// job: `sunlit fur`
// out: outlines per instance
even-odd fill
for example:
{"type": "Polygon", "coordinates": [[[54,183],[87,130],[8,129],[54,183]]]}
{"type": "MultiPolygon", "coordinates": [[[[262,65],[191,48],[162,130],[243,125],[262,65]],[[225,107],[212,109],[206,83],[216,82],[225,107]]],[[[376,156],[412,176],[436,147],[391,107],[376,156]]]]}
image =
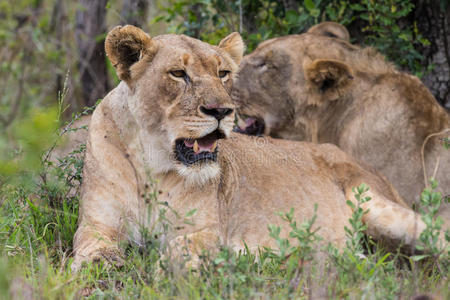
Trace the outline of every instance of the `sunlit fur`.
{"type": "Polygon", "coordinates": [[[186,184],[189,186],[197,186],[201,187],[209,183],[212,179],[217,179],[220,174],[220,168],[217,162],[206,162],[208,163],[203,163],[192,166],[186,166],[182,164],[177,164],[175,167],[178,173],[186,179],[186,184]]]}

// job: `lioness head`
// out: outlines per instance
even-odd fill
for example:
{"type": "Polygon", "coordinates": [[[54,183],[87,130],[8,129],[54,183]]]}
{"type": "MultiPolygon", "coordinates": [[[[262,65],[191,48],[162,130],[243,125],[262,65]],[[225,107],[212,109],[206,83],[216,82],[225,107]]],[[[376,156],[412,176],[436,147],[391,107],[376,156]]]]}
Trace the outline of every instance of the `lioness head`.
{"type": "Polygon", "coordinates": [[[297,111],[309,105],[317,107],[334,100],[343,95],[352,82],[353,76],[352,68],[345,62],[341,60],[344,49],[351,50],[360,49],[348,43],[349,37],[348,32],[344,26],[331,22],[325,22],[312,27],[305,34],[287,36],[268,40],[260,44],[255,51],[243,58],[237,79],[234,83],[232,94],[241,118],[238,131],[256,135],[267,134],[276,137],[281,137],[298,117],[304,115],[305,111],[297,111]]]}
{"type": "Polygon", "coordinates": [[[120,79],[126,83],[128,90],[124,98],[139,127],[138,134],[145,150],[150,166],[154,166],[157,159],[158,171],[177,170],[180,174],[204,182],[220,173],[217,162],[218,140],[227,137],[231,132],[234,121],[234,107],[230,95],[233,77],[242,58],[244,45],[239,33],[232,33],[220,42],[217,47],[183,35],[163,35],[152,38],[137,27],[128,25],[115,27],[107,36],[105,46],[107,55],[114,66],[120,79]]]}

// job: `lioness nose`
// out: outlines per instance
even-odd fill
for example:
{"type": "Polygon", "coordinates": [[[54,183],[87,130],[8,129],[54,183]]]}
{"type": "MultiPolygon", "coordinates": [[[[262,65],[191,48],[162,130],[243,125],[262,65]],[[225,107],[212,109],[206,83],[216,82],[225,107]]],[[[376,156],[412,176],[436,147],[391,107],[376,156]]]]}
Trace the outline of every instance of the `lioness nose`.
{"type": "Polygon", "coordinates": [[[223,108],[225,107],[219,108],[207,108],[203,106],[201,106],[200,109],[201,112],[207,115],[215,117],[218,121],[222,120],[224,118],[228,115],[230,115],[233,111],[233,109],[231,108],[223,108]]]}

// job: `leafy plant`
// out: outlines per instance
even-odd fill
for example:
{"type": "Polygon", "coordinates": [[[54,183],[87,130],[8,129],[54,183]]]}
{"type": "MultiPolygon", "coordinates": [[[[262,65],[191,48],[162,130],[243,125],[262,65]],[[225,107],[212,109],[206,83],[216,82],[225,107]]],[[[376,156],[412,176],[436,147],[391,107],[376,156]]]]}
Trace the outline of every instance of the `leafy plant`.
{"type": "Polygon", "coordinates": [[[448,150],[450,149],[450,138],[444,138],[442,139],[444,148],[448,150]]]}
{"type": "Polygon", "coordinates": [[[417,261],[427,258],[433,258],[434,262],[438,262],[440,258],[445,256],[448,257],[450,253],[450,247],[448,244],[450,241],[450,233],[447,229],[445,233],[445,238],[447,245],[442,245],[440,238],[441,234],[442,226],[444,222],[441,216],[438,216],[439,209],[443,201],[442,193],[436,191],[438,185],[434,179],[430,179],[431,187],[429,188],[425,188],[420,197],[421,206],[419,209],[422,219],[426,226],[426,229],[421,234],[419,238],[419,242],[416,246],[417,249],[422,251],[426,254],[417,255],[412,258],[417,261]]]}
{"type": "Polygon", "coordinates": [[[409,15],[415,6],[411,1],[403,0],[374,1],[370,0],[364,0],[357,4],[351,4],[350,8],[359,13],[359,17],[366,21],[366,26],[362,28],[362,32],[365,33],[365,44],[373,45],[382,53],[392,60],[398,65],[411,71],[420,77],[426,71],[423,67],[423,57],[415,48],[419,46],[429,46],[430,42],[421,36],[415,23],[413,28],[402,28],[399,21],[409,15]]]}
{"type": "Polygon", "coordinates": [[[288,213],[278,213],[283,220],[289,223],[290,231],[287,239],[280,236],[282,229],[278,226],[269,225],[269,234],[276,242],[278,248],[275,252],[273,249],[265,248],[267,252],[268,257],[281,266],[289,283],[289,291],[293,292],[300,288],[309,277],[312,273],[313,267],[312,262],[317,258],[316,255],[319,251],[318,244],[322,239],[317,233],[320,228],[312,229],[316,220],[317,204],[315,204],[314,211],[314,215],[309,219],[298,225],[294,217],[294,210],[292,207],[288,213]],[[293,239],[296,244],[291,244],[293,239]]]}
{"type": "Polygon", "coordinates": [[[364,0],[357,2],[346,0],[335,1],[329,0],[309,0],[287,1],[263,0],[254,1],[246,0],[227,1],[223,0],[198,0],[194,1],[170,0],[166,5],[159,8],[165,13],[155,18],[152,22],[166,22],[170,24],[169,31],[193,36],[211,43],[218,43],[225,35],[238,30],[242,35],[247,45],[247,49],[250,53],[260,42],[278,36],[301,33],[316,24],[325,21],[332,21],[340,23],[350,28],[357,28],[365,38],[359,42],[376,48],[403,69],[407,69],[420,76],[429,70],[423,65],[423,58],[417,49],[420,46],[427,46],[431,43],[422,37],[416,26],[409,28],[401,25],[401,21],[411,13],[414,6],[412,0],[384,0],[380,1],[364,0]]]}
{"type": "Polygon", "coordinates": [[[321,228],[315,228],[313,231],[313,226],[317,217],[316,213],[317,211],[317,204],[315,204],[314,211],[314,215],[299,226],[294,218],[294,210],[292,207],[288,213],[277,213],[284,221],[288,222],[291,229],[289,233],[289,239],[280,237],[281,228],[278,226],[269,225],[269,235],[274,238],[277,244],[279,254],[274,255],[274,257],[284,259],[293,256],[301,261],[309,261],[313,259],[313,256],[316,250],[314,244],[322,239],[316,232],[321,228]],[[297,241],[297,245],[291,245],[290,239],[293,239],[297,241]]]}
{"type": "Polygon", "coordinates": [[[363,241],[365,237],[365,232],[367,228],[367,225],[363,224],[362,219],[364,215],[368,213],[368,210],[364,210],[360,205],[371,200],[371,197],[363,195],[369,190],[369,187],[363,183],[361,185],[355,188],[352,188],[356,202],[356,206],[352,201],[348,200],[346,202],[348,206],[352,209],[352,215],[349,221],[351,228],[345,226],[345,230],[347,237],[346,245],[349,250],[357,255],[361,255],[363,252],[363,241]]]}

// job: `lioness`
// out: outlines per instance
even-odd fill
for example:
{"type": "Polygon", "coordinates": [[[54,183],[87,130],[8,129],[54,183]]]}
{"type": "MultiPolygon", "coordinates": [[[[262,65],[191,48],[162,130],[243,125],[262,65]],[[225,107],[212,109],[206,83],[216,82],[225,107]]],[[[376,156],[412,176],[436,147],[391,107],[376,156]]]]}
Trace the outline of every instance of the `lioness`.
{"type": "Polygon", "coordinates": [[[174,231],[167,237],[175,250],[184,242],[194,255],[204,248],[212,250],[219,244],[238,249],[244,248],[244,241],[252,251],[259,246],[276,246],[267,231],[267,224],[287,225],[274,213],[294,208],[296,219],[301,220],[314,216],[314,203],[318,204],[316,227],[320,227],[319,235],[341,247],[345,238],[344,226],[352,212],[346,204],[346,198],[355,201],[351,188],[364,182],[372,188],[368,193],[373,199],[363,204],[364,209],[371,209],[363,220],[368,226],[368,232],[376,238],[411,245],[424,228],[424,224],[413,211],[390,200],[402,203],[390,185],[381,177],[367,171],[348,156],[333,146],[251,137],[231,132],[234,124],[234,107],[230,95],[232,81],[242,57],[244,45],[239,33],[233,33],[214,46],[183,35],[164,35],[153,38],[134,26],[118,27],[113,29],[106,37],[106,52],[122,82],[108,94],[94,111],[89,130],[80,208],[79,226],[74,239],[75,258],[72,267],[77,270],[82,262],[103,258],[110,260],[120,260],[119,242],[128,240],[140,242],[140,226],[151,226],[154,219],[147,208],[145,191],[150,170],[159,192],[158,200],[166,203],[182,217],[195,208],[194,225],[186,225],[170,211],[166,216],[173,224],[174,231]]]}
{"type": "MultiPolygon", "coordinates": [[[[243,117],[238,131],[254,134],[266,134],[273,137],[319,143],[333,143],[352,156],[375,168],[389,179],[409,205],[417,201],[429,177],[435,177],[444,195],[450,195],[450,151],[443,147],[443,139],[450,137],[450,118],[446,111],[441,107],[417,77],[399,71],[381,55],[371,48],[362,49],[349,43],[349,35],[345,27],[335,23],[327,22],[315,26],[303,34],[286,36],[265,41],[252,53],[243,59],[234,85],[233,96],[243,117]],[[425,167],[425,172],[422,166],[422,154],[425,167]]],[[[450,211],[448,205],[444,214],[449,221],[450,211]]]]}

